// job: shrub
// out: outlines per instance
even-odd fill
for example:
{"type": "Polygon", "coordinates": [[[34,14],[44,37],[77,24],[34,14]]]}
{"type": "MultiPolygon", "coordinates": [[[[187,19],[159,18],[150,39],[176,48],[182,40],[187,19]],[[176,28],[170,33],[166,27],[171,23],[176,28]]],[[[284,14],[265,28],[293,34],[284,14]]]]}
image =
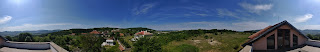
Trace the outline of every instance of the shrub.
{"type": "Polygon", "coordinates": [[[236,50],[240,47],[236,45],[236,46],[233,47],[234,50],[236,50]]]}
{"type": "Polygon", "coordinates": [[[119,39],[122,44],[123,45],[127,48],[131,48],[131,47],[126,41],[125,42],[123,38],[121,38],[119,39]]]}
{"type": "Polygon", "coordinates": [[[180,45],[176,47],[175,47],[173,52],[199,52],[199,49],[196,47],[191,45],[185,44],[181,44],[183,45],[180,45]]]}
{"type": "Polygon", "coordinates": [[[203,37],[206,39],[208,39],[208,36],[206,35],[203,37]]]}

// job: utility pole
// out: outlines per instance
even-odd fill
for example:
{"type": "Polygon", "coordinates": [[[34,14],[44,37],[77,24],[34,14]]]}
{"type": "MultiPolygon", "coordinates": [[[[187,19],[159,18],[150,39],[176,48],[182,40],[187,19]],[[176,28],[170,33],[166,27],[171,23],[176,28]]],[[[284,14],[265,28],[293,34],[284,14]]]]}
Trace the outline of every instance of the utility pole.
{"type": "Polygon", "coordinates": [[[280,17],[281,16],[278,16],[278,22],[280,17]]]}

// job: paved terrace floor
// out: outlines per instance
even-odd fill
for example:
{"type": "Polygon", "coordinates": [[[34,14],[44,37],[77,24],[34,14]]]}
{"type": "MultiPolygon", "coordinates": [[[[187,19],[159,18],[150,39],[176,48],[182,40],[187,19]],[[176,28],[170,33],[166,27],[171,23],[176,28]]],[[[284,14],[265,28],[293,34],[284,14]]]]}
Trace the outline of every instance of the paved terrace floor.
{"type": "Polygon", "coordinates": [[[253,50],[253,52],[320,52],[320,47],[316,47],[307,45],[305,45],[298,47],[294,48],[290,48],[281,50],[253,50]]]}
{"type": "Polygon", "coordinates": [[[51,50],[50,49],[46,50],[33,50],[23,49],[19,49],[6,47],[2,47],[1,49],[0,47],[0,52],[51,52],[51,50]]]}
{"type": "Polygon", "coordinates": [[[299,48],[292,50],[286,52],[320,52],[320,48],[319,47],[307,46],[309,45],[302,47],[303,48],[299,48]]]}

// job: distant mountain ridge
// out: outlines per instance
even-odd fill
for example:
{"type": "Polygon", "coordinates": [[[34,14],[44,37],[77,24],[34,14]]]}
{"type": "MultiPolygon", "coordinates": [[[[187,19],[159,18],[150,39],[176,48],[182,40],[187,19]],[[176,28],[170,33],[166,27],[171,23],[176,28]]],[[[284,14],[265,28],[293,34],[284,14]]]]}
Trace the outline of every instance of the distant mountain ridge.
{"type": "Polygon", "coordinates": [[[302,33],[306,35],[307,34],[316,35],[320,35],[320,30],[300,30],[302,33]]]}
{"type": "Polygon", "coordinates": [[[178,30],[156,30],[159,31],[180,31],[178,30]]]}
{"type": "Polygon", "coordinates": [[[30,33],[34,35],[39,35],[49,33],[61,31],[62,30],[37,30],[33,31],[6,31],[0,32],[0,35],[3,36],[15,36],[20,34],[21,33],[25,33],[26,32],[30,33]]]}

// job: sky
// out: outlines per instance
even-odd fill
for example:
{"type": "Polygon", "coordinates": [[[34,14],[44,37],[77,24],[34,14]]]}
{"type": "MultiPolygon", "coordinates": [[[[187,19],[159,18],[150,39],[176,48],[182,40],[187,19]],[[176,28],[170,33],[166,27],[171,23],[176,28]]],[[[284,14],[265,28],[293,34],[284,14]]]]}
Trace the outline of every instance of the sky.
{"type": "Polygon", "coordinates": [[[14,31],[37,30],[49,30],[60,29],[83,28],[106,27],[128,28],[133,27],[144,27],[153,29],[158,30],[179,30],[202,29],[227,29],[239,31],[252,30],[262,29],[270,25],[273,25],[282,21],[286,20],[290,23],[297,28],[302,30],[309,29],[320,30],[320,0],[0,0],[0,31],[14,31]]]}

